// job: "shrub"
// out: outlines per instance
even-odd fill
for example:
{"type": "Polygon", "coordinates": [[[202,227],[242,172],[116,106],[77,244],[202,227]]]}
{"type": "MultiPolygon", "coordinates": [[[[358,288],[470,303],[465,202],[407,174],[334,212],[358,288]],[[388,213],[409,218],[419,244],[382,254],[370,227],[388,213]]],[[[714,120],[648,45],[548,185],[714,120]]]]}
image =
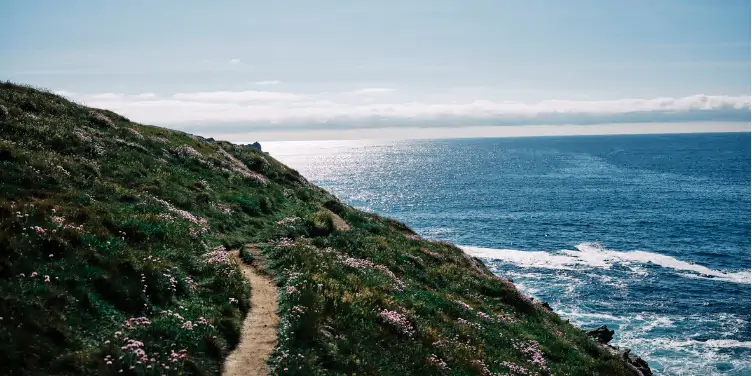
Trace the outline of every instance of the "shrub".
{"type": "Polygon", "coordinates": [[[334,221],[330,213],[324,210],[320,210],[312,215],[309,221],[309,232],[311,236],[326,236],[334,231],[334,221]]]}

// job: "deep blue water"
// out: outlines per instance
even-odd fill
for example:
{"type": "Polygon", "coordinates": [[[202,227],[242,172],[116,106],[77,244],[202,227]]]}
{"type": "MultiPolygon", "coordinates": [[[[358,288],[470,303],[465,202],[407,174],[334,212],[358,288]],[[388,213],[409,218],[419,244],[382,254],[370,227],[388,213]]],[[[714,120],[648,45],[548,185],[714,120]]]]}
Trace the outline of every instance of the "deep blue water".
{"type": "Polygon", "coordinates": [[[524,292],[546,301],[563,316],[584,327],[605,324],[617,330],[614,344],[629,347],[646,359],[658,375],[750,375],[750,134],[643,135],[399,141],[345,141],[264,143],[265,150],[352,205],[399,219],[427,238],[448,240],[462,246],[469,253],[483,257],[493,271],[512,278],[524,292]]]}

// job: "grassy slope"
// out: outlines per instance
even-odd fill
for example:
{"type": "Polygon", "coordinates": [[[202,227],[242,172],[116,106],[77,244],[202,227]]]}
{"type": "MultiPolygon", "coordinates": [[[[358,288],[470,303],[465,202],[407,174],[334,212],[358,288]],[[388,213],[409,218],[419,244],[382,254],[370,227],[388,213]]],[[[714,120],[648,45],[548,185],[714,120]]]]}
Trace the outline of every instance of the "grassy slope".
{"type": "Polygon", "coordinates": [[[0,371],[9,374],[116,374],[121,368],[124,374],[218,374],[222,358],[236,345],[242,320],[248,309],[249,289],[235,265],[225,259],[223,249],[256,242],[263,251],[264,265],[281,287],[279,345],[270,362],[277,374],[396,375],[421,374],[473,375],[490,374],[630,374],[624,363],[595,345],[585,334],[518,292],[510,281],[493,276],[479,263],[451,244],[423,240],[399,222],[348,207],[292,170],[257,150],[224,142],[209,142],[185,133],[133,123],[112,112],[86,108],[44,91],[0,82],[0,227],[0,371]],[[333,227],[332,211],[347,221],[352,228],[343,232],[333,227]]]}

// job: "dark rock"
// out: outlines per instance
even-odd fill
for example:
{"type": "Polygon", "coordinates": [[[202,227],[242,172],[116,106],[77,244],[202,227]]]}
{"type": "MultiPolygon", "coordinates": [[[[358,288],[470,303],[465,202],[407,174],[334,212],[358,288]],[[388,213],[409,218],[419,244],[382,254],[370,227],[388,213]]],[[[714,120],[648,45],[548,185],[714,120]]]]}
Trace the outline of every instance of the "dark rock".
{"type": "Polygon", "coordinates": [[[604,344],[608,344],[612,339],[615,332],[612,330],[610,330],[604,325],[591,330],[586,331],[586,334],[595,340],[599,343],[604,344]]]}
{"type": "Polygon", "coordinates": [[[600,344],[602,348],[621,358],[626,362],[628,367],[638,376],[653,376],[652,371],[646,361],[640,357],[634,354],[632,354],[630,349],[620,350],[618,347],[607,344],[612,340],[614,334],[614,330],[609,330],[604,324],[594,329],[586,331],[586,334],[600,344]]]}
{"type": "Polygon", "coordinates": [[[553,312],[553,310],[551,306],[546,302],[545,301],[541,303],[541,306],[551,312],[553,312]]]}
{"type": "Polygon", "coordinates": [[[209,142],[215,142],[215,139],[210,137],[211,138],[207,138],[206,141],[209,142]]]}
{"type": "Polygon", "coordinates": [[[256,149],[260,151],[262,151],[262,149],[260,143],[256,142],[255,142],[252,144],[247,145],[249,146],[256,149]]]}
{"type": "Polygon", "coordinates": [[[652,371],[649,366],[647,362],[640,357],[634,354],[632,354],[630,349],[626,349],[622,354],[622,358],[637,371],[640,372],[641,376],[652,376],[652,371]]]}

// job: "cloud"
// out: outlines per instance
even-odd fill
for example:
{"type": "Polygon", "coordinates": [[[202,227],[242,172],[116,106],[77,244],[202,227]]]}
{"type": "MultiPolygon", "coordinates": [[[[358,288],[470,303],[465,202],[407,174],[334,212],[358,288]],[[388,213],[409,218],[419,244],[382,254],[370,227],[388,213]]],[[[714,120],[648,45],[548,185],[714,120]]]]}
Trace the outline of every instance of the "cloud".
{"type": "Polygon", "coordinates": [[[242,63],[240,62],[242,61],[238,58],[234,58],[230,60],[229,59],[229,63],[234,65],[242,63]]]}
{"type": "MultiPolygon", "coordinates": [[[[261,130],[222,133],[214,130],[204,130],[204,136],[240,143],[250,143],[255,141],[326,140],[389,140],[502,137],[562,136],[581,135],[649,134],[725,132],[749,132],[749,124],[738,122],[693,122],[691,123],[637,123],[586,125],[537,125],[515,126],[487,126],[452,128],[433,128],[429,131],[424,128],[409,127],[395,128],[381,128],[334,130],[261,130]]],[[[275,155],[275,145],[264,143],[264,149],[275,155]]],[[[279,147],[292,146],[287,143],[279,147]]]]}
{"type": "Polygon", "coordinates": [[[374,94],[387,93],[395,91],[395,89],[389,88],[364,88],[366,89],[362,89],[354,91],[353,93],[358,94],[374,94]]]}
{"type": "Polygon", "coordinates": [[[281,81],[275,80],[266,80],[264,81],[260,81],[254,83],[257,85],[276,85],[281,83],[281,81]]]}
{"type": "Polygon", "coordinates": [[[298,99],[302,96],[293,93],[262,91],[242,91],[238,92],[222,91],[214,92],[175,93],[172,97],[173,99],[204,102],[236,102],[259,101],[273,101],[298,99]]]}
{"type": "Polygon", "coordinates": [[[162,98],[148,93],[134,95],[111,93],[85,95],[65,92],[66,96],[90,106],[111,109],[139,122],[196,129],[210,127],[226,129],[268,128],[279,129],[305,129],[322,128],[337,129],[400,126],[454,127],[461,126],[547,124],[591,124],[620,122],[749,121],[750,96],[721,96],[696,95],[675,98],[665,97],[646,99],[633,98],[609,100],[547,100],[531,103],[510,101],[474,100],[455,100],[434,101],[426,100],[390,101],[382,99],[363,101],[354,98],[350,92],[309,94],[271,91],[214,91],[177,93],[162,98]]]}

